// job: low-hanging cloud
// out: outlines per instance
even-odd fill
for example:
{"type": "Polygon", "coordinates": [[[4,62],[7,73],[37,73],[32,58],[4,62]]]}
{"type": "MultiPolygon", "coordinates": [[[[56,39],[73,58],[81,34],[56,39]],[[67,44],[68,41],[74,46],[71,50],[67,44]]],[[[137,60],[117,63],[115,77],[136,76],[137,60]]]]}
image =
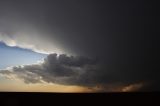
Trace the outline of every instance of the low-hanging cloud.
{"type": "Polygon", "coordinates": [[[94,84],[96,79],[93,78],[92,74],[95,75],[96,75],[95,71],[93,70],[97,70],[98,67],[95,59],[85,58],[87,57],[79,56],[74,57],[72,56],[68,56],[64,54],[59,55],[59,56],[56,54],[51,54],[46,58],[44,59],[44,63],[40,64],[28,65],[13,67],[11,69],[7,70],[2,70],[0,73],[0,74],[5,76],[8,77],[12,77],[24,80],[25,83],[40,83],[44,82],[53,83],[63,84],[70,85],[92,85],[94,84]]]}
{"type": "MultiPolygon", "coordinates": [[[[149,88],[149,86],[152,86],[153,81],[152,83],[148,86],[144,86],[144,84],[147,85],[146,83],[147,79],[143,77],[140,76],[141,72],[137,73],[131,70],[130,66],[128,67],[121,64],[120,66],[114,67],[114,65],[107,65],[103,63],[97,59],[90,58],[82,56],[69,56],[65,54],[59,54],[61,55],[55,54],[49,54],[44,60],[42,63],[29,65],[20,66],[16,66],[3,70],[0,71],[0,75],[1,75],[7,78],[18,79],[23,80],[26,84],[33,83],[31,84],[38,83],[52,83],[66,85],[73,85],[84,86],[88,87],[92,89],[92,87],[101,86],[97,88],[96,87],[96,91],[104,92],[107,91],[122,91],[126,92],[127,91],[141,90],[146,90],[146,87],[153,90],[155,89],[149,88]]],[[[137,70],[143,70],[140,68],[138,69],[134,68],[137,70]]],[[[152,78],[151,80],[148,81],[152,81],[152,78]]]]}

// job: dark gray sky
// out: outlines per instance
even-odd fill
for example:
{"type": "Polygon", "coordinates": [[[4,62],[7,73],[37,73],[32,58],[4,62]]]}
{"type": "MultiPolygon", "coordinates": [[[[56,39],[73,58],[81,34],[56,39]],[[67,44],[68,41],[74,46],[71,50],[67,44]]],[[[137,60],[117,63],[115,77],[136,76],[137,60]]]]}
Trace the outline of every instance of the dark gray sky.
{"type": "MultiPolygon", "coordinates": [[[[134,83],[143,82],[149,84],[149,86],[143,88],[143,90],[160,90],[159,84],[160,80],[159,75],[160,75],[159,68],[159,54],[160,45],[159,47],[158,28],[158,21],[159,17],[156,2],[145,0],[0,0],[0,41],[2,41],[9,45],[10,40],[14,41],[18,47],[27,48],[32,49],[36,51],[45,51],[50,53],[54,53],[71,54],[83,56],[89,58],[95,59],[98,63],[94,65],[99,68],[95,69],[90,68],[83,70],[87,70],[87,74],[82,77],[91,77],[89,81],[86,78],[85,84],[81,82],[80,84],[81,80],[75,81],[74,84],[90,85],[90,83],[100,83],[104,84],[111,83],[134,83]],[[95,71],[93,75],[90,75],[90,71],[87,69],[95,71]],[[29,44],[35,47],[28,46],[29,44]]],[[[79,62],[81,61],[81,57],[79,61],[72,61],[73,57],[67,60],[72,63],[71,67],[74,67],[73,62],[79,62]]],[[[61,68],[60,71],[66,69],[60,65],[61,68]]],[[[69,83],[72,82],[69,78],[69,83]]],[[[67,64],[67,67],[71,66],[67,64]]],[[[62,64],[61,63],[55,63],[57,64],[62,64]]],[[[85,63],[88,65],[88,62],[85,63]]]]}

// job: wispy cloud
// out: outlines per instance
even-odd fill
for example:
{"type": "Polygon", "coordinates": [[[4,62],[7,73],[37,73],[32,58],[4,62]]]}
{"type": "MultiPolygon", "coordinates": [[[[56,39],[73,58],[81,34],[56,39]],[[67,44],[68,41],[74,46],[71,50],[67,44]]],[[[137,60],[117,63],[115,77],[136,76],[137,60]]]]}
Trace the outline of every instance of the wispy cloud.
{"type": "Polygon", "coordinates": [[[29,33],[28,32],[29,36],[26,34],[18,32],[20,33],[16,33],[16,35],[12,34],[14,35],[10,35],[3,33],[0,32],[0,42],[2,42],[9,46],[14,47],[18,47],[26,49],[29,49],[35,52],[46,54],[56,53],[60,54],[63,53],[63,49],[62,51],[57,45],[56,47],[52,44],[51,43],[53,42],[47,42],[44,38],[43,40],[40,36],[39,38],[35,33],[29,33]],[[52,45],[52,47],[50,46],[48,45],[52,45]],[[33,37],[30,37],[31,36],[33,37]]]}

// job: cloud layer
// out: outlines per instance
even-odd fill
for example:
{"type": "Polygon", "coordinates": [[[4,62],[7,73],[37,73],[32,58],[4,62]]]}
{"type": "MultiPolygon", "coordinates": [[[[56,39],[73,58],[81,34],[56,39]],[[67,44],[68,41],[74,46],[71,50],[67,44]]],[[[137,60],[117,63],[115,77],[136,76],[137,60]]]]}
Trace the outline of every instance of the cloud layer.
{"type": "Polygon", "coordinates": [[[12,33],[12,35],[8,35],[5,33],[1,33],[0,31],[0,42],[2,42],[9,46],[14,47],[18,47],[32,50],[32,51],[45,54],[56,53],[61,54],[65,52],[62,49],[58,48],[58,46],[52,42],[47,41],[46,39],[42,37],[38,37],[37,34],[32,32],[33,33],[27,32],[28,33],[24,32],[21,33],[21,32],[12,33]],[[50,46],[51,44],[52,46],[52,47],[50,46]],[[47,45],[47,49],[46,47],[47,45]],[[33,37],[30,37],[31,36],[33,37]]]}
{"type": "Polygon", "coordinates": [[[1,74],[7,77],[11,77],[18,78],[24,80],[25,83],[38,83],[42,82],[55,83],[71,85],[91,85],[95,83],[94,79],[92,78],[96,73],[95,74],[94,70],[97,70],[96,61],[91,59],[80,56],[75,57],[71,56],[70,57],[64,54],[58,56],[57,54],[50,54],[44,61],[44,63],[35,65],[29,65],[14,67],[8,70],[4,70],[0,72],[0,74],[1,74]],[[92,75],[93,73],[93,76],[92,75]]]}
{"type": "MultiPolygon", "coordinates": [[[[68,56],[65,54],[61,54],[59,55],[55,54],[51,54],[46,57],[42,63],[38,64],[27,65],[21,66],[11,67],[5,70],[0,70],[0,75],[13,79],[18,79],[22,80],[26,83],[52,83],[66,85],[70,85],[85,86],[97,91],[101,92],[110,91],[124,91],[124,92],[128,91],[132,91],[141,89],[144,90],[150,86],[146,86],[147,84],[149,85],[149,82],[144,82],[148,80],[147,79],[143,77],[139,77],[139,73],[132,72],[132,70],[127,72],[128,71],[123,69],[127,68],[122,65],[118,67],[110,66],[106,66],[98,60],[96,59],[89,58],[82,56],[68,56]]],[[[151,87],[149,90],[152,89],[151,87]]]]}

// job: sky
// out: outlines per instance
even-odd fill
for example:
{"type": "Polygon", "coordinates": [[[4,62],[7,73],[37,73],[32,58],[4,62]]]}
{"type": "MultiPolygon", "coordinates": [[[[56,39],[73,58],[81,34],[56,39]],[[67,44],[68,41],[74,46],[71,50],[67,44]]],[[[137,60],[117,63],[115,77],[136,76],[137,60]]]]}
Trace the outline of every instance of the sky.
{"type": "Polygon", "coordinates": [[[139,0],[129,1],[131,0],[53,0],[0,0],[0,70],[0,91],[31,91],[54,92],[106,92],[151,91],[160,91],[159,81],[160,82],[159,62],[160,58],[158,49],[160,50],[158,32],[158,21],[159,17],[157,7],[157,3],[153,1],[139,0]]]}
{"type": "Polygon", "coordinates": [[[10,47],[4,44],[5,43],[0,43],[0,54],[1,52],[0,58],[1,60],[0,69],[4,69],[8,67],[21,65],[32,64],[37,63],[44,60],[42,59],[44,58],[48,55],[45,54],[42,54],[34,52],[30,50],[20,48],[16,47],[10,47]]]}

